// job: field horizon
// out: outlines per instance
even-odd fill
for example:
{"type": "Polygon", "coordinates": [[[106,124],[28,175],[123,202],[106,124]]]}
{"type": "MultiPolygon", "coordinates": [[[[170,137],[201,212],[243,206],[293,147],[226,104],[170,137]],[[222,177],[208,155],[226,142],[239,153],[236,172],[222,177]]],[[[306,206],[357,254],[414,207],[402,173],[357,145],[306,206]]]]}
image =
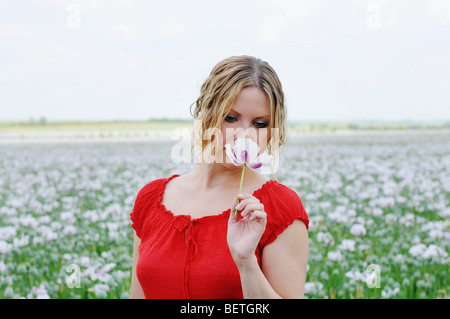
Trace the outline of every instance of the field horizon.
{"type": "MultiPolygon", "coordinates": [[[[0,132],[17,131],[26,131],[33,130],[38,131],[61,130],[109,130],[118,130],[129,129],[136,130],[147,129],[152,130],[171,129],[175,127],[188,127],[194,124],[192,119],[160,118],[153,118],[146,120],[49,120],[44,117],[38,119],[20,120],[0,120],[0,132]]],[[[413,129],[450,129],[450,120],[380,120],[362,119],[360,120],[352,120],[342,121],[338,120],[330,121],[309,120],[301,121],[287,121],[288,127],[295,130],[310,131],[339,130],[343,129],[358,130],[375,130],[394,129],[398,130],[413,129]]]]}
{"type": "MultiPolygon", "coordinates": [[[[43,117],[37,120],[32,119],[23,121],[0,121],[0,144],[13,143],[23,143],[74,142],[94,141],[98,142],[123,141],[168,140],[179,139],[187,131],[192,133],[194,126],[194,120],[178,119],[152,119],[139,121],[123,120],[101,121],[68,121],[47,120],[43,117]]],[[[334,135],[401,134],[419,133],[450,133],[450,121],[413,121],[409,120],[397,121],[360,120],[362,121],[287,121],[287,136],[334,135]]]]}

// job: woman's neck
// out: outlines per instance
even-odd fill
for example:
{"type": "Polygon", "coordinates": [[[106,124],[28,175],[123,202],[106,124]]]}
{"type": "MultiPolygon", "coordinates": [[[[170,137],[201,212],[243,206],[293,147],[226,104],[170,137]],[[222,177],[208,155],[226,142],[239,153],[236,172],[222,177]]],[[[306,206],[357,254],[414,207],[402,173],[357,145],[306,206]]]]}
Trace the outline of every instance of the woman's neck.
{"type": "MultiPolygon", "coordinates": [[[[236,167],[231,168],[233,169],[228,168],[221,164],[215,163],[208,164],[204,163],[205,164],[200,164],[192,171],[193,177],[196,181],[197,185],[199,185],[201,189],[208,189],[208,190],[216,188],[236,188],[240,183],[242,172],[242,166],[236,167]]],[[[253,179],[256,173],[247,168],[244,175],[244,183],[253,179]]]]}

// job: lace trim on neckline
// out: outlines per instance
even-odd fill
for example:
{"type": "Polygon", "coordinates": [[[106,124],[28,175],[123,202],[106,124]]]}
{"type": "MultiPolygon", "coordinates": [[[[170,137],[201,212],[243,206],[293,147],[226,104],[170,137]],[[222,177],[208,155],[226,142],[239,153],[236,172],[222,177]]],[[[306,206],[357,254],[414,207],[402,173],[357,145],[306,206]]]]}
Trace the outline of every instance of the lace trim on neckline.
{"type": "MultiPolygon", "coordinates": [[[[203,216],[198,218],[192,218],[192,216],[188,214],[174,214],[171,210],[167,209],[163,203],[162,205],[163,198],[167,183],[174,178],[180,176],[179,174],[174,174],[166,179],[162,184],[161,188],[157,202],[157,206],[161,209],[160,210],[167,214],[173,218],[180,216],[182,216],[194,222],[202,221],[221,218],[231,211],[231,207],[218,214],[208,215],[203,216]]],[[[272,179],[269,179],[257,189],[253,191],[252,196],[258,195],[261,192],[267,187],[276,181],[272,179]]]]}

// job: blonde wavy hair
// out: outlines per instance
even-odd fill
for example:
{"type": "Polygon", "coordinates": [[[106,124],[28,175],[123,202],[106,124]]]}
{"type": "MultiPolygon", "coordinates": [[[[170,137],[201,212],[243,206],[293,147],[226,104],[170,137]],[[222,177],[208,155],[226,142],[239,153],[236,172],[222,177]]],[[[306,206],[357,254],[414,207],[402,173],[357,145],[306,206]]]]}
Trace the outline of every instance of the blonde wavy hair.
{"type": "Polygon", "coordinates": [[[268,153],[271,154],[286,142],[286,130],[285,125],[286,113],[285,100],[281,83],[274,69],[266,62],[254,57],[244,55],[242,56],[233,56],[220,61],[212,70],[209,76],[201,87],[200,94],[198,98],[191,106],[190,112],[197,124],[194,128],[194,144],[191,150],[194,150],[196,146],[202,154],[210,144],[210,150],[214,152],[214,146],[211,146],[211,140],[209,136],[205,138],[204,132],[212,129],[216,129],[220,130],[221,125],[235,103],[238,95],[242,89],[252,86],[260,89],[264,91],[270,99],[271,117],[268,129],[276,128],[277,134],[269,134],[267,143],[268,153]],[[193,111],[192,106],[196,106],[193,111]]]}

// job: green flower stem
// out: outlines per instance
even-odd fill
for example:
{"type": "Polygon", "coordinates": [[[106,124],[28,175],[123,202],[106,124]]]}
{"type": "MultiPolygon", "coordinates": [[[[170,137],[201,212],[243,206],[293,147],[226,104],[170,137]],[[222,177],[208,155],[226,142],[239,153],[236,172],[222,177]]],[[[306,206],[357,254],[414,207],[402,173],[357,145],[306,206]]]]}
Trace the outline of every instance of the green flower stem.
{"type": "MultiPolygon", "coordinates": [[[[246,164],[245,162],[243,165],[243,167],[241,177],[240,187],[239,189],[239,193],[237,194],[241,194],[243,182],[244,175],[246,164]]],[[[237,217],[238,210],[236,208],[235,215],[237,217]]],[[[237,202],[238,205],[240,201],[238,197],[237,202]]]]}

